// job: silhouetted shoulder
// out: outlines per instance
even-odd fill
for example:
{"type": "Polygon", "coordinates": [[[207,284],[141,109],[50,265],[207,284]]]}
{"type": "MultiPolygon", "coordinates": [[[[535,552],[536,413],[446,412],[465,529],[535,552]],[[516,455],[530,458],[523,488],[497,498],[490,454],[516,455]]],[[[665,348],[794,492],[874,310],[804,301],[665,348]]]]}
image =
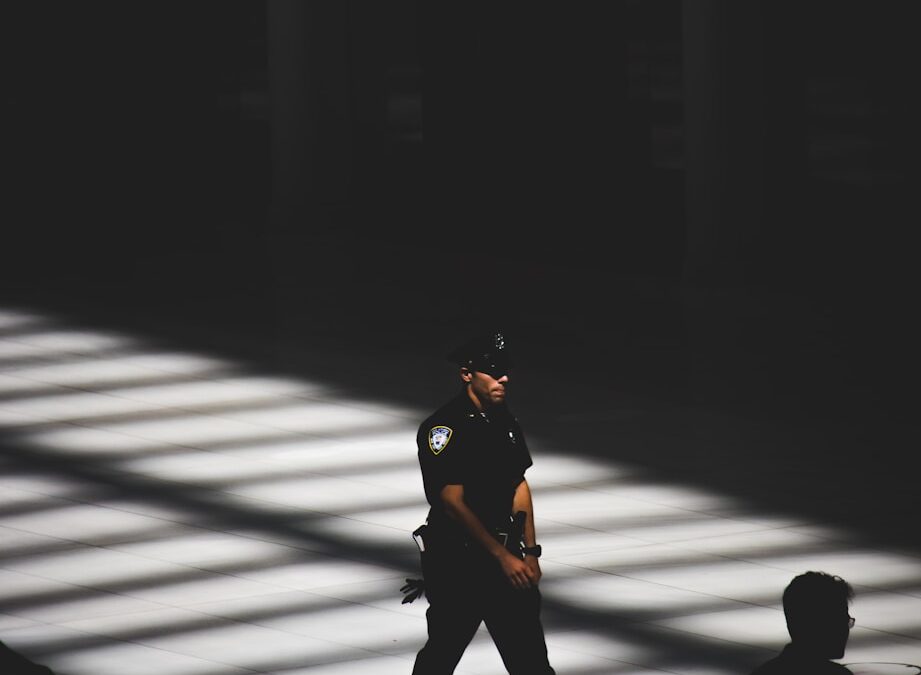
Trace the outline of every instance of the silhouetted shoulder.
{"type": "Polygon", "coordinates": [[[43,665],[32,662],[23,655],[17,652],[1,641],[0,642],[0,673],[7,675],[54,675],[53,671],[49,668],[43,665]]]}
{"type": "Polygon", "coordinates": [[[787,649],[778,656],[766,662],[751,672],[751,675],[853,675],[852,671],[840,664],[826,660],[819,660],[795,658],[787,649]]]}

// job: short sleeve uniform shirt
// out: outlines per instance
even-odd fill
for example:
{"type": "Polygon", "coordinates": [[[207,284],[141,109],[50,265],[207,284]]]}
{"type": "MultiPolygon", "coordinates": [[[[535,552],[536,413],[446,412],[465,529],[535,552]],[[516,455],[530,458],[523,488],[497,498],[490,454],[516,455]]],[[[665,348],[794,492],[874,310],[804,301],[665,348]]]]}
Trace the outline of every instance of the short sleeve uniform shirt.
{"type": "Polygon", "coordinates": [[[460,526],[446,515],[440,495],[444,486],[452,484],[463,485],[466,504],[488,529],[507,525],[515,492],[532,460],[519,423],[506,406],[497,406],[482,412],[477,410],[464,388],[461,393],[420,424],[417,436],[418,455],[427,499],[430,506],[429,525],[444,532],[453,531],[462,536],[460,526]]]}

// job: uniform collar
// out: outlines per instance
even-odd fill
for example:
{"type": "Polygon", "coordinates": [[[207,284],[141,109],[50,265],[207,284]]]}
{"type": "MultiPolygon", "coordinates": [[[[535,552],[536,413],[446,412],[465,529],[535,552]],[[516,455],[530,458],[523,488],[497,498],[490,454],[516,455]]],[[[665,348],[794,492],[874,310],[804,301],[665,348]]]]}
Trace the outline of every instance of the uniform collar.
{"type": "Polygon", "coordinates": [[[462,411],[469,417],[481,417],[487,419],[496,419],[501,417],[512,416],[506,403],[500,406],[483,407],[483,411],[479,409],[470,398],[465,385],[457,395],[455,402],[462,411]]]}

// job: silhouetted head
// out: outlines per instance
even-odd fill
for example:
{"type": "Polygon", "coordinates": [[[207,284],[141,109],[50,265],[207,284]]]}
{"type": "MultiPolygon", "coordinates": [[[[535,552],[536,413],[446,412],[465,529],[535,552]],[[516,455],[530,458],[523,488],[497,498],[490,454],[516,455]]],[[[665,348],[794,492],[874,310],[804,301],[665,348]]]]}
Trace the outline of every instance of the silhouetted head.
{"type": "Polygon", "coordinates": [[[462,344],[449,354],[448,358],[460,366],[461,379],[468,385],[468,392],[477,407],[482,408],[505,403],[506,388],[512,363],[505,337],[501,332],[496,332],[478,336],[462,344]]]}
{"type": "Polygon", "coordinates": [[[853,588],[840,577],[817,571],[809,571],[794,578],[783,592],[783,606],[787,625],[793,644],[798,648],[820,657],[829,659],[842,657],[853,621],[848,612],[849,601],[853,598],[853,588]]]}

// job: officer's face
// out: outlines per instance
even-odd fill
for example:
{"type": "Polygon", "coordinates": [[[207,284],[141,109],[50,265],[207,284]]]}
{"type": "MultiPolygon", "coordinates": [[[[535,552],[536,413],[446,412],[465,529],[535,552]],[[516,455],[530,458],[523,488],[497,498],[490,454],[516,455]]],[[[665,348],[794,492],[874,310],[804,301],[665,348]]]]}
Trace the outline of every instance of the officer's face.
{"type": "Polygon", "coordinates": [[[502,374],[497,377],[481,371],[471,371],[466,369],[462,369],[462,376],[465,381],[470,383],[470,388],[475,397],[484,405],[497,405],[505,402],[506,392],[506,386],[509,380],[508,374],[502,374]]]}

